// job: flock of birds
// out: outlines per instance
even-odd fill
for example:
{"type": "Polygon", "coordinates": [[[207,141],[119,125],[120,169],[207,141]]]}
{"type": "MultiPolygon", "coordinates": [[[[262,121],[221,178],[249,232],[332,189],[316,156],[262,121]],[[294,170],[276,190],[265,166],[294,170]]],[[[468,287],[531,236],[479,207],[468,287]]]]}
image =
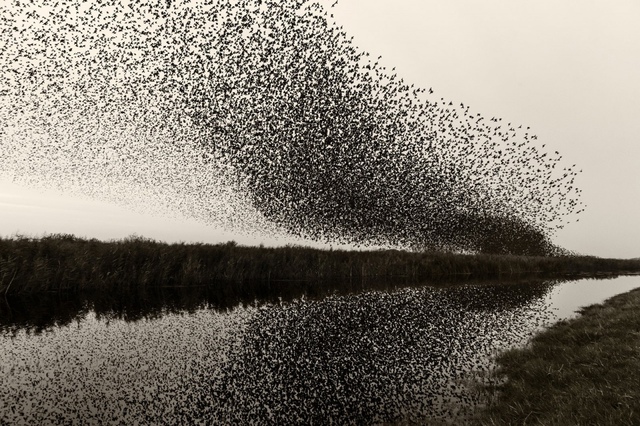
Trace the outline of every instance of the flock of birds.
{"type": "Polygon", "coordinates": [[[524,344],[533,332],[555,320],[554,311],[544,302],[554,282],[531,282],[518,284],[407,288],[394,291],[371,291],[353,295],[331,296],[318,300],[302,298],[293,302],[246,306],[226,310],[202,309],[131,321],[85,311],[75,320],[38,334],[20,330],[0,330],[0,424],[363,424],[465,424],[465,419],[486,400],[471,384],[488,383],[493,366],[491,358],[497,351],[524,344]]]}
{"type": "Polygon", "coordinates": [[[2,176],[27,185],[46,186],[143,210],[197,219],[211,225],[247,233],[284,233],[318,241],[423,249],[548,255],[562,250],[550,242],[554,232],[583,208],[575,184],[576,166],[564,166],[559,153],[546,152],[529,128],[488,118],[406,82],[356,46],[346,32],[333,21],[329,6],[306,0],[159,0],[47,1],[41,3],[13,0],[0,4],[0,103],[2,176]]]}

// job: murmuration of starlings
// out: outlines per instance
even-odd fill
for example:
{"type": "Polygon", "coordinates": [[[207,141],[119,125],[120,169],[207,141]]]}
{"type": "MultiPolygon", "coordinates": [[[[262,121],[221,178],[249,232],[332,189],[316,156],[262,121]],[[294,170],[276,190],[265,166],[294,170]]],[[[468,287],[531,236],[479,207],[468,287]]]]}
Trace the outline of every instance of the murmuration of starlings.
{"type": "Polygon", "coordinates": [[[334,4],[300,0],[150,0],[54,1],[30,2],[7,0],[0,5],[0,31],[4,41],[0,60],[1,174],[20,183],[51,187],[143,210],[180,215],[215,226],[251,233],[280,232],[326,243],[348,243],[363,247],[384,246],[408,249],[546,255],[565,252],[551,242],[554,233],[584,209],[574,181],[579,172],[563,163],[559,152],[546,152],[529,128],[485,117],[435,94],[432,88],[417,88],[383,66],[377,57],[358,48],[332,15],[334,4]]]}

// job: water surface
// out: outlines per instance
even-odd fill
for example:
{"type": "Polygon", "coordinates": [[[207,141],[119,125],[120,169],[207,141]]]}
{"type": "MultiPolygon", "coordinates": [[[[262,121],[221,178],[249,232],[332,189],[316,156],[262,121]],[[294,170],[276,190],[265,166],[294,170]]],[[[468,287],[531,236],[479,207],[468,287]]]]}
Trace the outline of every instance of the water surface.
{"type": "Polygon", "coordinates": [[[431,422],[439,420],[458,421],[484,401],[469,383],[473,377],[482,377],[492,367],[491,356],[507,347],[524,345],[534,332],[563,318],[573,316],[578,308],[640,286],[640,276],[628,276],[605,280],[539,281],[377,289],[348,294],[317,295],[249,303],[213,304],[210,299],[173,294],[167,299],[142,298],[126,301],[55,296],[56,302],[40,302],[51,310],[47,313],[24,301],[11,301],[2,308],[0,342],[0,423],[19,424],[70,423],[163,424],[237,424],[348,423],[367,424],[398,421],[431,422]]]}

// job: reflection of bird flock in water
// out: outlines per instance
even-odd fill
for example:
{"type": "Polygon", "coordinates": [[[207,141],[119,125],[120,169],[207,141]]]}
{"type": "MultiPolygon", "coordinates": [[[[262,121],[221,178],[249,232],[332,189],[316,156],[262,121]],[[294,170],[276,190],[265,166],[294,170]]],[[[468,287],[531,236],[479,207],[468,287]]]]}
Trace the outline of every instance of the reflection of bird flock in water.
{"type": "Polygon", "coordinates": [[[548,325],[555,316],[543,301],[553,283],[445,288],[439,289],[426,287],[389,292],[370,292],[349,296],[331,296],[321,300],[300,299],[292,303],[232,309],[226,312],[204,309],[185,314],[167,314],[157,319],[129,322],[107,316],[98,322],[92,315],[38,336],[19,331],[12,340],[0,330],[0,386],[1,424],[220,424],[225,425],[266,424],[441,424],[458,424],[485,400],[470,386],[471,372],[487,372],[489,355],[511,345],[522,345],[539,326],[548,325]]]}
{"type": "Polygon", "coordinates": [[[552,315],[540,300],[549,284],[527,286],[521,294],[518,288],[474,287],[442,290],[426,288],[387,293],[372,292],[350,297],[330,297],[319,302],[300,301],[280,309],[261,310],[250,323],[243,344],[231,358],[230,367],[212,389],[220,403],[218,409],[227,423],[246,424],[257,418],[272,424],[445,424],[466,424],[465,419],[487,400],[475,387],[488,378],[492,368],[489,359],[496,351],[525,343],[537,326],[548,323],[552,315]]]}
{"type": "Polygon", "coordinates": [[[559,251],[550,241],[554,231],[567,222],[566,216],[580,211],[579,190],[574,187],[575,166],[563,166],[559,152],[545,151],[528,128],[479,115],[463,104],[456,105],[428,90],[409,85],[366,52],[358,50],[321,4],[300,0],[261,0],[46,2],[46,6],[14,0],[0,4],[3,41],[0,63],[3,174],[18,182],[48,186],[158,212],[170,211],[214,225],[246,232],[285,232],[314,240],[429,249],[546,254],[559,251]]]}

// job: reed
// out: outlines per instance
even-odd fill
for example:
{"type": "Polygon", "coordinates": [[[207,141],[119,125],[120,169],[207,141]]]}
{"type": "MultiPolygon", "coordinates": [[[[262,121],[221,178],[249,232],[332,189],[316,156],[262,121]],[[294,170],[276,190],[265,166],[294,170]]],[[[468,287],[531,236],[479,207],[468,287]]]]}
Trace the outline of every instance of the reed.
{"type": "Polygon", "coordinates": [[[219,281],[232,282],[257,281],[265,284],[287,280],[315,281],[330,280],[361,280],[368,277],[402,279],[413,282],[456,277],[486,278],[491,279],[527,274],[558,277],[604,273],[640,272],[640,260],[605,259],[588,256],[565,256],[544,257],[479,254],[475,255],[438,252],[412,252],[396,250],[353,251],[337,250],[325,250],[296,246],[272,248],[240,246],[233,242],[222,244],[168,244],[138,237],[106,242],[56,234],[38,238],[18,236],[11,238],[0,238],[0,294],[33,294],[43,292],[78,291],[123,291],[162,287],[207,286],[219,281]]]}

